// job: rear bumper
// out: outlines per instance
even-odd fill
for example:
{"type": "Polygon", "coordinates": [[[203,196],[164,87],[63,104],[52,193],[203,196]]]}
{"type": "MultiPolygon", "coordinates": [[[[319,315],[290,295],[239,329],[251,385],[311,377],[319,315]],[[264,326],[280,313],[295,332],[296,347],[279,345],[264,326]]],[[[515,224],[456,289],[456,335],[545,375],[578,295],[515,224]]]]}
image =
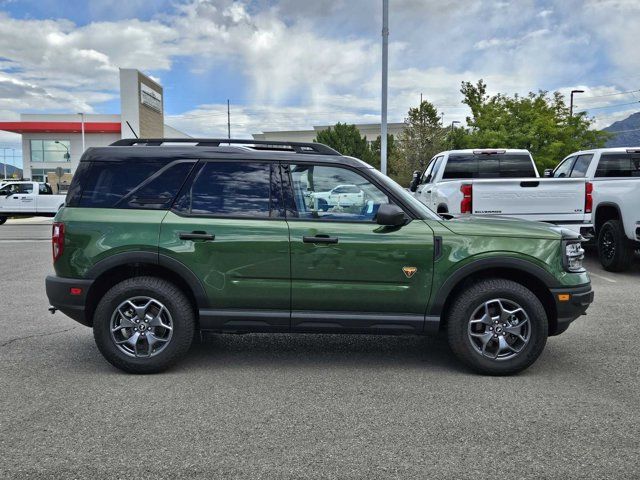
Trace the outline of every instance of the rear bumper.
{"type": "Polygon", "coordinates": [[[594,299],[594,293],[590,284],[574,287],[552,289],[551,292],[554,296],[557,314],[557,326],[554,332],[549,333],[552,335],[558,335],[566,330],[572,322],[582,315],[585,315],[588,308],[594,299]],[[569,295],[568,300],[561,300],[561,295],[569,295]]]}
{"type": "Polygon", "coordinates": [[[65,278],[54,276],[47,276],[45,282],[47,296],[51,305],[66,315],[80,323],[87,326],[91,326],[91,319],[86,317],[86,300],[87,294],[94,280],[85,280],[65,278]],[[77,292],[71,293],[72,289],[80,289],[80,293],[77,292]]]}

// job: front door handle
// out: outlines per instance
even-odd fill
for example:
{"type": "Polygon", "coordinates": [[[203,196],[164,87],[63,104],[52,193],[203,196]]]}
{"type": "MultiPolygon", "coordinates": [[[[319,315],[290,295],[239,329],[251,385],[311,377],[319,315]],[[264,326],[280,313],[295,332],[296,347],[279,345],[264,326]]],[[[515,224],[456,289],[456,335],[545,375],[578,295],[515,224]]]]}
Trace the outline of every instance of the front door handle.
{"type": "Polygon", "coordinates": [[[195,231],[191,232],[183,232],[179,233],[179,238],[182,240],[206,240],[210,241],[215,240],[215,235],[202,231],[195,231]]]}
{"type": "Polygon", "coordinates": [[[314,236],[303,236],[303,243],[324,244],[338,244],[338,237],[331,237],[327,235],[318,235],[314,236]]]}

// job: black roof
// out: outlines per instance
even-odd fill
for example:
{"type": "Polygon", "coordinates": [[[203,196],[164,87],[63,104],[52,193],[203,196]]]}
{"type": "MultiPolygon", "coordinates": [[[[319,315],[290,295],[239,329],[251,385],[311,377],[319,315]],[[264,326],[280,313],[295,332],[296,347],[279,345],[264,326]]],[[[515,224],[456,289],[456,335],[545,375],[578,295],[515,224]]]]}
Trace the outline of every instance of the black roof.
{"type": "Polygon", "coordinates": [[[168,163],[175,160],[186,159],[227,159],[248,160],[253,159],[271,161],[281,160],[299,163],[319,162],[346,165],[358,168],[373,168],[357,158],[345,156],[324,144],[316,143],[291,142],[258,140],[180,138],[182,139],[126,139],[117,141],[106,147],[95,147],[87,149],[81,158],[81,162],[95,162],[126,161],[134,159],[146,159],[168,163]]]}

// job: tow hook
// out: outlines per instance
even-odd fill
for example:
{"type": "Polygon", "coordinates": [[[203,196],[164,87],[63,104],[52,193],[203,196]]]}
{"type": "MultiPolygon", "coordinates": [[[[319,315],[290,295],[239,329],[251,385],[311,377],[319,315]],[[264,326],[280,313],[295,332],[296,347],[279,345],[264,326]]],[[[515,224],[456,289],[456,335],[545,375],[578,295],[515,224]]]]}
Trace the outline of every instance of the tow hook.
{"type": "Polygon", "coordinates": [[[48,310],[52,315],[56,313],[57,309],[57,308],[53,306],[49,306],[48,309],[48,310]]]}

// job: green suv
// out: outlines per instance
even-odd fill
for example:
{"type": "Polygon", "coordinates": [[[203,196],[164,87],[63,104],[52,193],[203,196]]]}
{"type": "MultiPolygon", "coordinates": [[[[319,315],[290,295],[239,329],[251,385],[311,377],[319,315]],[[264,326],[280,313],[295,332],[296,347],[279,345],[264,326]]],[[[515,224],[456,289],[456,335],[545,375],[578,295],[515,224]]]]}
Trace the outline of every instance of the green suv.
{"type": "Polygon", "coordinates": [[[88,149],[82,157],[66,199],[53,224],[53,261],[56,275],[45,279],[52,312],[58,310],[92,329],[98,348],[111,364],[128,372],[149,373],[164,370],[185,354],[201,332],[230,333],[267,332],[306,333],[433,334],[444,331],[455,355],[472,369],[485,374],[512,374],[530,366],[542,352],[548,336],[563,333],[572,321],[584,313],[593,299],[589,277],[582,265],[581,239],[575,233],[538,223],[506,219],[437,216],[397,184],[361,160],[341,155],[326,145],[270,141],[193,139],[163,140],[121,140],[108,147],[88,149]]]}

